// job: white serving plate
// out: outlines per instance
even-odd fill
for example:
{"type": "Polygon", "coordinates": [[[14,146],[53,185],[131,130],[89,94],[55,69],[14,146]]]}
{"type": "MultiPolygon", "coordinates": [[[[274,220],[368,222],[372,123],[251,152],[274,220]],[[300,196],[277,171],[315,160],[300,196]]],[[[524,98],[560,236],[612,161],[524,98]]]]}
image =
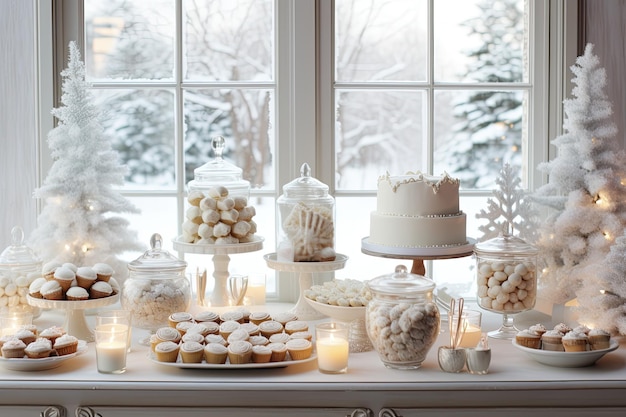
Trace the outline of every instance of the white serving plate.
{"type": "Polygon", "coordinates": [[[533,359],[538,362],[547,365],[557,367],[584,367],[593,365],[598,360],[606,354],[615,350],[619,347],[619,343],[615,340],[611,339],[609,348],[605,349],[579,352],[563,352],[529,348],[517,344],[514,338],[511,343],[518,349],[524,352],[533,359]]]}
{"type": "Polygon", "coordinates": [[[148,359],[157,364],[164,366],[185,369],[216,369],[229,370],[252,369],[281,368],[293,365],[310,362],[316,360],[317,356],[314,352],[309,358],[301,360],[287,360],[278,362],[258,363],[253,363],[233,365],[229,363],[221,364],[209,364],[204,362],[198,363],[183,363],[179,357],[177,362],[163,362],[156,360],[152,352],[148,354],[148,359]]]}
{"type": "Polygon", "coordinates": [[[307,303],[320,313],[335,320],[346,323],[361,319],[365,320],[365,312],[366,308],[365,306],[355,307],[347,307],[331,305],[318,302],[305,297],[307,303]]]}
{"type": "Polygon", "coordinates": [[[0,365],[9,370],[18,371],[40,371],[52,369],[58,367],[67,361],[87,351],[87,342],[83,340],[79,340],[78,349],[76,353],[60,356],[56,356],[45,358],[34,359],[30,358],[4,358],[0,357],[0,365]]]}

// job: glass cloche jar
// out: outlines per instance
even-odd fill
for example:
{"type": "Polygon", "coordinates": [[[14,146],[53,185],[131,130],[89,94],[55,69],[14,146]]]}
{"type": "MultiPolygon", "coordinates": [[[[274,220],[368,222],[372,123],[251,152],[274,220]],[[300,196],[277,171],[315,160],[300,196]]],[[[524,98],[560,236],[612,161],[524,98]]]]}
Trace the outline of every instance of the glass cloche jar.
{"type": "Polygon", "coordinates": [[[24,233],[22,227],[16,226],[11,231],[11,245],[4,249],[0,256],[0,301],[0,309],[4,310],[32,312],[34,317],[38,317],[42,311],[39,308],[30,306],[27,300],[27,296],[30,284],[37,278],[41,277],[41,262],[30,248],[24,244],[24,233]]]}
{"type": "Polygon", "coordinates": [[[182,225],[182,234],[179,240],[185,243],[210,244],[231,244],[253,242],[256,231],[256,224],[253,219],[256,214],[255,208],[249,204],[250,183],[242,178],[243,170],[223,159],[222,155],[225,148],[225,139],[220,136],[212,138],[212,146],[215,156],[214,160],[210,161],[194,170],[194,179],[188,183],[188,203],[185,214],[185,219],[182,225]]]}
{"type": "Polygon", "coordinates": [[[537,293],[537,265],[538,249],[521,238],[505,233],[497,237],[475,245],[477,284],[477,300],[480,307],[486,310],[498,313],[503,315],[503,324],[499,329],[488,333],[489,337],[508,339],[512,339],[518,331],[513,322],[513,315],[524,311],[531,310],[535,305],[537,293]]]}
{"type": "Polygon", "coordinates": [[[434,281],[420,275],[410,273],[404,265],[399,265],[392,274],[380,276],[365,283],[373,296],[366,308],[366,326],[369,337],[380,358],[386,367],[396,369],[415,369],[420,367],[430,349],[436,340],[440,330],[440,314],[438,308],[433,300],[434,281]]]}
{"type": "Polygon", "coordinates": [[[277,229],[277,260],[286,262],[335,261],[336,254],[334,249],[335,237],[335,199],[327,193],[330,187],[311,176],[311,170],[308,164],[304,163],[300,170],[300,177],[283,186],[283,193],[277,200],[277,211],[280,225],[277,229]]]}
{"type": "MultiPolygon", "coordinates": [[[[133,327],[144,329],[153,333],[162,326],[167,326],[168,318],[172,313],[187,311],[190,305],[191,297],[191,289],[190,282],[185,273],[187,262],[180,260],[162,248],[162,238],[158,233],[151,236],[151,248],[138,258],[128,264],[129,275],[124,282],[121,298],[123,308],[131,311],[133,327]]],[[[141,340],[141,344],[149,344],[149,339],[141,340]]]]}

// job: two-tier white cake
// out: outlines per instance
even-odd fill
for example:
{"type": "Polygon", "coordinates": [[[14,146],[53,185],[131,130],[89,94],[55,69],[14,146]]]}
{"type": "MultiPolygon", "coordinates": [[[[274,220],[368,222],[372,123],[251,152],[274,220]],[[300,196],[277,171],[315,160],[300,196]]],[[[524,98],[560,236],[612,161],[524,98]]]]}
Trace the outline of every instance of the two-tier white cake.
{"type": "Polygon", "coordinates": [[[466,229],[466,214],[459,209],[459,190],[460,180],[450,177],[446,172],[441,176],[432,176],[417,172],[409,172],[404,175],[392,176],[388,173],[378,178],[377,201],[377,208],[370,216],[370,233],[368,242],[372,244],[394,247],[418,248],[427,247],[447,247],[467,244],[466,229]]]}

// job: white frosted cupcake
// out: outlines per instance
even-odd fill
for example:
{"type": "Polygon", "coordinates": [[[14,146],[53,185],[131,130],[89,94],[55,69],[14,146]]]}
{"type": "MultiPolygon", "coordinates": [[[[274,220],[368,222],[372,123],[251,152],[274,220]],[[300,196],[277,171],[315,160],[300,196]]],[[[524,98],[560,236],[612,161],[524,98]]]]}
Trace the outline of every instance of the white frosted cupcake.
{"type": "Polygon", "coordinates": [[[562,341],[564,348],[566,352],[575,352],[586,351],[587,349],[588,339],[586,334],[573,331],[570,331],[563,336],[562,341]]]}
{"type": "Polygon", "coordinates": [[[110,284],[106,282],[102,281],[97,281],[91,286],[90,290],[90,297],[95,299],[107,297],[113,295],[113,290],[110,284]]]}
{"type": "Polygon", "coordinates": [[[105,263],[96,263],[92,268],[95,273],[96,273],[97,279],[99,281],[103,281],[108,282],[112,276],[114,272],[113,268],[109,265],[105,263]]]}
{"type": "Polygon", "coordinates": [[[169,341],[161,342],[156,345],[154,351],[156,359],[161,362],[168,362],[172,363],[177,362],[179,352],[180,348],[179,344],[169,341]]]}
{"type": "Polygon", "coordinates": [[[242,364],[246,364],[251,361],[252,353],[252,345],[248,341],[240,340],[229,344],[227,348],[228,348],[228,357],[230,364],[235,365],[242,364]]]}
{"type": "Polygon", "coordinates": [[[205,344],[209,344],[213,343],[220,344],[224,346],[228,344],[225,338],[219,334],[210,334],[205,337],[205,344]]]}
{"type": "Polygon", "coordinates": [[[169,341],[179,343],[181,339],[181,335],[179,331],[173,328],[168,326],[169,327],[161,327],[155,332],[158,342],[162,342],[169,341]]]}
{"type": "Polygon", "coordinates": [[[92,268],[88,267],[81,267],[76,270],[76,281],[78,286],[83,288],[89,290],[94,283],[96,282],[97,278],[97,274],[92,268]]]}
{"type": "Polygon", "coordinates": [[[211,364],[225,364],[228,356],[228,349],[223,345],[219,343],[210,343],[204,346],[204,356],[206,363],[211,364]]]}
{"type": "Polygon", "coordinates": [[[589,345],[591,350],[597,350],[606,349],[610,347],[610,335],[607,331],[600,329],[591,329],[588,334],[588,339],[589,345]]]}
{"type": "Polygon", "coordinates": [[[285,344],[289,354],[292,360],[302,360],[307,359],[312,355],[313,346],[311,342],[305,339],[291,339],[285,344]]]}
{"type": "Polygon", "coordinates": [[[190,313],[186,312],[176,312],[171,314],[168,318],[168,323],[170,327],[176,327],[178,323],[183,322],[194,322],[193,317],[190,313]]]}
{"type": "Polygon", "coordinates": [[[56,269],[54,273],[53,279],[60,284],[63,292],[66,292],[70,287],[72,283],[76,277],[76,274],[69,268],[63,266],[56,269]]]}
{"type": "Polygon", "coordinates": [[[227,341],[230,345],[231,344],[238,341],[248,341],[249,337],[250,337],[248,333],[245,329],[241,328],[235,330],[228,336],[227,341]]]}
{"type": "Polygon", "coordinates": [[[55,280],[50,280],[43,284],[40,290],[40,292],[43,298],[49,300],[63,300],[63,290],[60,284],[55,280]]]}
{"type": "Polygon", "coordinates": [[[85,300],[89,299],[89,294],[86,289],[79,286],[75,286],[77,287],[72,287],[67,290],[66,295],[66,299],[76,301],[85,300]]]}
{"type": "Polygon", "coordinates": [[[259,329],[262,335],[269,338],[274,334],[283,332],[283,325],[279,322],[272,320],[268,320],[270,321],[265,321],[259,324],[259,329]]]}
{"type": "Polygon", "coordinates": [[[42,338],[38,338],[37,340],[27,345],[25,349],[25,354],[30,358],[36,359],[49,357],[52,351],[52,345],[49,339],[42,338]]]}
{"type": "Polygon", "coordinates": [[[204,345],[197,342],[185,342],[180,345],[180,349],[179,353],[181,357],[183,363],[201,363],[204,356],[204,345]]]}
{"type": "Polygon", "coordinates": [[[252,348],[252,363],[266,363],[270,362],[272,354],[272,350],[268,346],[264,345],[253,345],[252,348]]]}
{"type": "Polygon", "coordinates": [[[239,329],[241,325],[240,323],[234,320],[229,320],[225,321],[220,324],[219,333],[225,339],[227,339],[230,334],[235,330],[239,329]]]}

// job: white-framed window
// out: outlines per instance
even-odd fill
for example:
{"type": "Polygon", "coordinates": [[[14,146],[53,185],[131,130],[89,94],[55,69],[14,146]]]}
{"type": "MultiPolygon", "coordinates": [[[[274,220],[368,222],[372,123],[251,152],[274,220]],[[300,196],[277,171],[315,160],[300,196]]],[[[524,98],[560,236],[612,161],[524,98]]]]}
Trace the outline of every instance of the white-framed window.
{"type": "MultiPolygon", "coordinates": [[[[133,173],[122,192],[143,211],[130,220],[144,242],[155,231],[172,238],[178,235],[184,218],[186,186],[196,166],[210,160],[210,137],[216,133],[227,137],[227,159],[244,169],[244,177],[252,182],[251,198],[257,209],[259,232],[265,239],[263,251],[231,256],[232,272],[265,273],[270,277],[269,298],[293,301],[297,294],[297,281],[290,277],[274,281],[275,272],[267,268],[262,255],[275,251],[275,200],[282,192],[281,187],[299,175],[299,166],[306,161],[313,169],[313,175],[330,186],[330,192],[336,199],[337,251],[350,256],[345,268],[335,273],[338,278],[368,279],[392,271],[394,264],[406,262],[361,254],[361,239],[369,234],[369,213],[375,209],[376,179],[380,174],[419,170],[436,174],[446,171],[462,179],[461,207],[468,215],[468,236],[476,236],[478,223],[474,217],[490,195],[499,163],[511,162],[521,167],[525,186],[532,189],[543,183],[533,167],[548,158],[549,125],[556,123],[548,118],[550,69],[566,66],[547,52],[551,41],[562,55],[562,30],[556,40],[550,32],[565,14],[563,8],[572,2],[455,0],[332,0],[124,1],[122,10],[116,0],[61,0],[48,5],[57,11],[54,59],[42,59],[43,71],[55,72],[49,79],[57,84],[69,40],[79,40],[95,96],[107,104],[108,126],[133,173]],[[481,111],[489,121],[484,129],[471,125],[468,115],[481,111]],[[478,105],[493,102],[511,104],[508,110],[478,105]],[[482,151],[479,140],[490,143],[482,151]],[[490,153],[488,162],[477,157],[490,153]],[[490,57],[504,60],[492,65],[490,57]],[[475,167],[491,167],[480,173],[475,167]]],[[[431,262],[426,271],[441,285],[454,288],[455,293],[468,294],[473,282],[470,258],[431,262]]],[[[185,255],[194,271],[196,265],[213,271],[210,257],[185,255]]],[[[46,173],[45,130],[50,120],[42,122],[42,176],[46,173]]]]}

